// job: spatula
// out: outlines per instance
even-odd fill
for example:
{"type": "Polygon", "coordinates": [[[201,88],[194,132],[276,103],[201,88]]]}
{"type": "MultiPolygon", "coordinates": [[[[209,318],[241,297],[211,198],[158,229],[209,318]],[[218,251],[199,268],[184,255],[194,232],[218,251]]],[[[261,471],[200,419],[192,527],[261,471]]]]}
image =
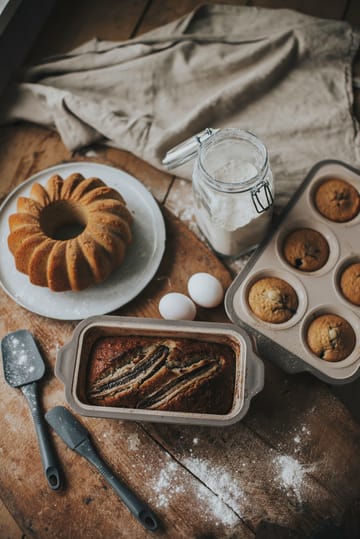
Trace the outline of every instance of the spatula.
{"type": "Polygon", "coordinates": [[[158,527],[158,522],[155,516],[152,512],[119,478],[115,477],[113,473],[99,456],[93,446],[91,442],[89,433],[83,425],[70,413],[68,409],[62,406],[56,406],[47,412],[45,418],[59,436],[69,448],[75,451],[82,456],[95,467],[115,491],[130,511],[145,528],[154,532],[158,527]]]}
{"type": "Polygon", "coordinates": [[[22,391],[26,398],[30,408],[36,430],[43,467],[48,484],[52,490],[58,490],[61,486],[61,471],[51,445],[48,430],[40,407],[37,381],[41,379],[45,372],[45,365],[32,335],[28,330],[19,330],[5,336],[1,342],[1,350],[3,362],[4,376],[7,383],[13,387],[19,387],[22,391]]]}

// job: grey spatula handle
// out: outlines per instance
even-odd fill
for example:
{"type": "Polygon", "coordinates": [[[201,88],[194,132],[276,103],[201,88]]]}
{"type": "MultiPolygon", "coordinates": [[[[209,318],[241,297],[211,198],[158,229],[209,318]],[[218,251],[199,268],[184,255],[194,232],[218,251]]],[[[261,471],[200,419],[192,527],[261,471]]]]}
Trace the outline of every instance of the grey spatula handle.
{"type": "Polygon", "coordinates": [[[33,419],[38,439],[39,446],[43,467],[48,484],[52,490],[58,490],[61,486],[61,478],[59,466],[52,447],[51,445],[47,428],[40,406],[37,389],[37,384],[34,382],[20,387],[27,400],[33,419]]]}
{"type": "Polygon", "coordinates": [[[134,516],[135,516],[146,529],[154,531],[158,528],[158,522],[155,516],[152,512],[126,485],[120,479],[116,477],[99,456],[93,447],[89,439],[85,439],[77,446],[75,450],[89,461],[96,468],[115,491],[134,516]]]}

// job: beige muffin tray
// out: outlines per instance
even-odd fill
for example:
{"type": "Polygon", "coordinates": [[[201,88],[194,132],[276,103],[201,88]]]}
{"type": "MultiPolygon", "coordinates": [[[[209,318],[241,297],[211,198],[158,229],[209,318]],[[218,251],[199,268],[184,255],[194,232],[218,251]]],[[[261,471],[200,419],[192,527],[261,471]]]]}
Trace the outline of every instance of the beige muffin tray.
{"type": "Polygon", "coordinates": [[[232,322],[245,328],[256,340],[259,355],[276,363],[287,372],[291,373],[309,371],[322,380],[332,384],[348,383],[360,375],[360,308],[346,300],[342,294],[338,284],[341,271],[351,262],[360,261],[360,213],[351,221],[343,223],[330,221],[319,213],[313,201],[316,189],[323,180],[329,177],[339,178],[351,183],[359,192],[360,188],[360,172],[345,163],[330,160],[321,162],[314,166],[285,209],[278,223],[270,235],[254,254],[244,269],[235,279],[225,295],[225,307],[228,315],[232,322]],[[352,353],[342,361],[328,362],[316,356],[309,348],[306,341],[307,328],[312,320],[317,316],[325,313],[338,314],[350,323],[356,335],[356,342],[352,353]],[[248,304],[248,293],[252,284],[262,277],[278,277],[288,282],[297,293],[299,305],[297,311],[287,322],[276,324],[264,322],[254,315],[248,304]],[[290,266],[282,255],[283,241],[290,231],[304,227],[314,229],[321,233],[329,244],[329,257],[325,265],[317,271],[305,272],[290,266]]]}

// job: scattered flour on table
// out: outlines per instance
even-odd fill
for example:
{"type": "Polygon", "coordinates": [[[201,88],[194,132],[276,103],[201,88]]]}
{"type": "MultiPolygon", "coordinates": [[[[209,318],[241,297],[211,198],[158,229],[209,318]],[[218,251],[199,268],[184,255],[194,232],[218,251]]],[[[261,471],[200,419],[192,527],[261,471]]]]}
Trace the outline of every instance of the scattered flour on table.
{"type": "Polygon", "coordinates": [[[301,449],[302,445],[305,441],[306,444],[306,439],[307,437],[308,439],[311,434],[311,430],[310,432],[309,428],[304,425],[301,426],[294,431],[294,436],[293,440],[295,444],[295,452],[298,453],[301,449]]]}
{"type": "Polygon", "coordinates": [[[292,491],[300,503],[302,500],[301,492],[305,475],[308,472],[313,470],[313,467],[303,467],[297,460],[290,456],[285,455],[275,456],[273,460],[277,473],[276,478],[282,487],[283,488],[288,490],[288,496],[292,491]]]}
{"type": "Polygon", "coordinates": [[[237,482],[233,480],[228,472],[222,468],[215,468],[205,461],[196,458],[188,457],[183,463],[194,475],[198,480],[189,481],[189,472],[174,461],[169,461],[154,480],[152,486],[154,493],[154,503],[159,507],[166,507],[175,500],[177,496],[187,493],[192,483],[195,491],[196,506],[201,507],[204,517],[219,524],[229,527],[235,526],[239,521],[238,511],[239,501],[243,497],[243,493],[237,482]]]}
{"type": "Polygon", "coordinates": [[[244,499],[244,495],[243,490],[239,484],[224,467],[215,466],[202,459],[196,458],[186,458],[184,461],[185,466],[197,477],[203,481],[207,486],[217,494],[219,498],[235,510],[238,514],[242,515],[242,503],[244,499]]]}
{"type": "Polygon", "coordinates": [[[177,479],[179,476],[179,466],[175,461],[170,461],[161,471],[153,486],[156,495],[157,507],[166,507],[174,496],[175,495],[184,491],[185,490],[182,484],[177,484],[177,479]]]}
{"type": "Polygon", "coordinates": [[[140,439],[137,433],[132,433],[134,434],[130,434],[127,439],[128,450],[131,451],[137,451],[139,447],[140,443],[140,439]]]}

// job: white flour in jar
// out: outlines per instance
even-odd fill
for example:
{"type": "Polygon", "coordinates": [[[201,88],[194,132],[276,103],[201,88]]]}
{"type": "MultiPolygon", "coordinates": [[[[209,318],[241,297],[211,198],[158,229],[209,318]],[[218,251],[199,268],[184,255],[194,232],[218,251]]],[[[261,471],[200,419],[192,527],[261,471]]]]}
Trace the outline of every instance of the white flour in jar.
{"type": "MultiPolygon", "coordinates": [[[[272,214],[271,208],[259,214],[256,210],[251,194],[251,190],[244,192],[222,192],[209,189],[204,196],[205,200],[200,202],[195,200],[195,211],[197,222],[214,250],[219,254],[225,256],[231,256],[243,254],[258,244],[262,239],[270,223],[272,214]]],[[[248,162],[240,160],[231,160],[221,167],[211,172],[217,180],[231,184],[244,183],[257,175],[258,171],[255,166],[248,162]]]]}

